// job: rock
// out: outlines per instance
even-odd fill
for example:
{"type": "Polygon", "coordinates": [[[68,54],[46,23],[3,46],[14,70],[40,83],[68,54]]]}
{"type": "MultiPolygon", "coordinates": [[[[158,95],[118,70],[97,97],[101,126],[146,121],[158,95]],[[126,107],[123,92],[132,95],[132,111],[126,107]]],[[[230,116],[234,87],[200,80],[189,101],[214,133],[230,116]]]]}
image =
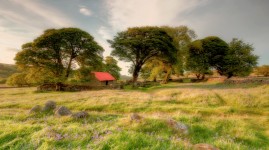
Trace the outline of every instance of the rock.
{"type": "Polygon", "coordinates": [[[85,111],[80,111],[82,112],[73,113],[72,116],[73,118],[77,119],[82,118],[86,118],[89,114],[85,111]]]}
{"type": "Polygon", "coordinates": [[[69,109],[64,106],[61,106],[55,111],[55,115],[61,116],[65,116],[73,114],[72,113],[69,109]]]}
{"type": "Polygon", "coordinates": [[[197,144],[196,143],[193,147],[194,150],[219,150],[219,149],[209,144],[201,143],[197,144]]]}
{"type": "Polygon", "coordinates": [[[44,109],[43,107],[43,111],[51,111],[55,109],[56,107],[56,102],[52,101],[47,101],[45,104],[44,109]]]}
{"type": "Polygon", "coordinates": [[[169,119],[167,122],[169,126],[173,128],[178,131],[179,131],[184,134],[188,134],[188,126],[180,122],[178,122],[172,119],[169,119]]]}
{"type": "Polygon", "coordinates": [[[138,121],[142,119],[142,117],[135,113],[133,113],[133,115],[132,113],[130,117],[131,121],[138,121]]]}
{"type": "Polygon", "coordinates": [[[39,105],[35,105],[37,106],[32,107],[30,111],[29,110],[30,115],[32,113],[37,113],[42,111],[42,107],[39,105]]]}

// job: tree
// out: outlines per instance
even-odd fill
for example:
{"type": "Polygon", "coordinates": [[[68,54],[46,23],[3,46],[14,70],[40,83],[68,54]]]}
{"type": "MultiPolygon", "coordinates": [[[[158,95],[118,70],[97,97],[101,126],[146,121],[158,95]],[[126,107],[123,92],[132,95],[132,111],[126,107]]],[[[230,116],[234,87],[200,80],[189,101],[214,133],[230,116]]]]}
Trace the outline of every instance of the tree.
{"type": "Polygon", "coordinates": [[[224,63],[222,66],[222,71],[221,69],[222,74],[228,77],[229,78],[233,76],[246,76],[250,74],[255,66],[257,65],[258,56],[257,56],[252,53],[254,50],[253,46],[249,44],[245,43],[241,40],[234,38],[229,44],[229,49],[227,53],[224,58],[224,63]]]}
{"type": "Polygon", "coordinates": [[[229,45],[223,40],[218,37],[214,36],[210,36],[201,40],[202,44],[202,48],[205,53],[204,55],[208,58],[208,62],[210,65],[210,66],[214,68],[222,75],[224,74],[223,69],[224,62],[224,58],[227,54],[229,49],[229,45]]]}
{"type": "Polygon", "coordinates": [[[121,69],[117,64],[117,61],[112,57],[110,56],[108,56],[105,58],[104,71],[108,72],[114,77],[117,79],[121,78],[120,77],[120,73],[121,69]]]}
{"type": "Polygon", "coordinates": [[[209,71],[210,67],[211,67],[209,63],[209,59],[207,54],[205,50],[204,48],[203,50],[203,45],[201,40],[196,40],[188,45],[189,53],[188,57],[187,58],[186,67],[189,71],[190,70],[196,75],[197,79],[204,79],[206,73],[207,74],[209,71]]]}
{"type": "Polygon", "coordinates": [[[194,42],[189,45],[189,53],[188,66],[191,71],[198,73],[197,75],[198,79],[201,73],[204,77],[204,74],[211,68],[215,68],[220,75],[224,75],[229,78],[233,76],[245,76],[250,74],[254,66],[256,66],[258,57],[256,55],[252,54],[253,50],[252,46],[243,42],[242,40],[234,39],[228,44],[221,39],[217,37],[211,36],[194,42]]]}
{"type": "Polygon", "coordinates": [[[32,68],[45,70],[51,74],[51,79],[57,83],[65,81],[69,76],[72,69],[72,65],[87,66],[93,66],[102,63],[102,56],[103,48],[97,44],[92,36],[88,33],[77,28],[63,28],[61,29],[51,29],[45,30],[43,34],[30,43],[27,43],[22,46],[22,51],[18,52],[15,58],[16,63],[22,70],[32,68]]]}
{"type": "Polygon", "coordinates": [[[133,73],[132,71],[133,78],[133,82],[136,82],[140,71],[142,67],[150,58],[158,56],[167,57],[170,62],[175,62],[176,60],[175,55],[177,50],[175,46],[173,45],[173,41],[171,37],[162,29],[158,27],[136,27],[132,28],[129,28],[125,31],[117,33],[113,40],[108,41],[113,49],[111,55],[119,58],[120,60],[128,62],[132,62],[133,68],[133,73]]]}
{"type": "Polygon", "coordinates": [[[210,36],[203,39],[199,40],[193,42],[188,46],[189,54],[187,62],[187,68],[191,71],[195,73],[198,79],[203,79],[205,76],[205,74],[210,73],[210,68],[215,68],[222,76],[223,72],[224,58],[228,52],[229,48],[227,43],[218,37],[212,36],[210,36]]]}
{"type": "Polygon", "coordinates": [[[266,77],[268,77],[269,75],[269,65],[265,65],[255,68],[255,73],[258,75],[262,75],[266,77]]]}
{"type": "Polygon", "coordinates": [[[168,80],[171,74],[174,73],[178,75],[183,74],[183,62],[184,62],[186,58],[186,53],[187,55],[185,48],[192,40],[196,38],[196,35],[194,31],[190,29],[186,26],[181,26],[173,27],[167,26],[163,26],[160,28],[164,29],[167,34],[172,37],[174,46],[177,48],[176,56],[176,60],[177,61],[172,64],[163,57],[155,58],[153,59],[159,59],[155,61],[148,61],[147,63],[147,67],[151,66],[150,70],[152,70],[151,73],[152,74],[150,78],[154,80],[156,80],[156,76],[161,75],[163,78],[163,83],[167,83],[168,80]],[[154,64],[149,64],[149,63],[153,63],[154,64]]]}

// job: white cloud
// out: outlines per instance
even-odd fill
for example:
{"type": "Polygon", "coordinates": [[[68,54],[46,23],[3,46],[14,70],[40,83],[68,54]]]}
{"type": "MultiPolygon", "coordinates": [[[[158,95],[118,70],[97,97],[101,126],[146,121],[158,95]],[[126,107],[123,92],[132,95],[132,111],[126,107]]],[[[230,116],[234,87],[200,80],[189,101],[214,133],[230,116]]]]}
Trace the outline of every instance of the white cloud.
{"type": "Polygon", "coordinates": [[[0,10],[0,39],[4,39],[0,41],[0,48],[1,52],[0,59],[1,62],[10,63],[14,63],[13,58],[16,53],[13,49],[20,49],[21,45],[24,43],[32,41],[35,37],[41,34],[45,29],[49,28],[53,28],[74,26],[76,24],[72,20],[68,18],[65,14],[60,11],[52,6],[46,5],[41,1],[23,0],[12,0],[8,1],[1,1],[0,10]]]}
{"type": "Polygon", "coordinates": [[[108,20],[110,24],[116,31],[125,29],[128,27],[136,26],[157,25],[180,25],[185,22],[176,18],[182,13],[186,13],[207,1],[208,0],[146,0],[148,1],[142,0],[117,0],[111,1],[107,0],[105,4],[108,10],[108,14],[109,16],[108,20]]]}
{"type": "Polygon", "coordinates": [[[111,31],[107,28],[103,26],[102,26],[98,29],[98,33],[102,36],[104,40],[111,39],[112,39],[112,35],[111,31]]]}
{"type": "Polygon", "coordinates": [[[80,13],[86,16],[91,16],[92,14],[92,13],[89,9],[84,6],[82,6],[79,11],[80,13]]]}

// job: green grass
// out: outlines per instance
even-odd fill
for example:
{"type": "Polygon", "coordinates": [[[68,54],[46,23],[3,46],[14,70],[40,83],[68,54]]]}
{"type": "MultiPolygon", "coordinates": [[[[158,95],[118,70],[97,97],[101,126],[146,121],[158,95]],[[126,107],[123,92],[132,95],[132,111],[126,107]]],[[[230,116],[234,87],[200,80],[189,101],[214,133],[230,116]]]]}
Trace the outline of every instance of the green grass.
{"type": "Polygon", "coordinates": [[[0,89],[0,149],[105,149],[116,149],[120,150],[129,149],[191,149],[192,145],[199,143],[206,143],[211,144],[221,149],[259,149],[264,150],[269,149],[269,85],[246,84],[238,85],[229,85],[217,83],[170,83],[170,84],[147,88],[139,88],[135,90],[130,89],[120,90],[109,90],[74,92],[35,92],[35,88],[26,88],[0,89]],[[85,111],[89,112],[89,117],[85,119],[74,119],[68,116],[62,117],[55,116],[51,113],[45,114],[28,114],[28,112],[34,105],[42,105],[49,100],[53,100],[59,105],[63,105],[69,108],[72,112],[85,111]],[[185,135],[171,128],[167,123],[168,118],[172,118],[185,124],[189,127],[189,134],[185,135]],[[144,117],[144,119],[138,122],[130,120],[130,114],[135,112],[144,117]]]}

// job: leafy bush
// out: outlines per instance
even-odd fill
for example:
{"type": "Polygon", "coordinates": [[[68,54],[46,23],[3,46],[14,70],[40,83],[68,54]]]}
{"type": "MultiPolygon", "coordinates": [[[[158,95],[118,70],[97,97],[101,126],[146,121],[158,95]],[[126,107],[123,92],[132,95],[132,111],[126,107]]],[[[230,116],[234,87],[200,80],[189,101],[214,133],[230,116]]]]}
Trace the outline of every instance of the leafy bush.
{"type": "Polygon", "coordinates": [[[264,65],[259,67],[258,66],[255,70],[255,73],[258,75],[262,75],[268,77],[269,75],[269,65],[264,65]]]}
{"type": "Polygon", "coordinates": [[[25,73],[15,73],[8,78],[6,83],[9,85],[13,86],[17,86],[21,87],[24,86],[28,86],[29,84],[28,82],[27,84],[26,77],[27,74],[25,73]]]}

